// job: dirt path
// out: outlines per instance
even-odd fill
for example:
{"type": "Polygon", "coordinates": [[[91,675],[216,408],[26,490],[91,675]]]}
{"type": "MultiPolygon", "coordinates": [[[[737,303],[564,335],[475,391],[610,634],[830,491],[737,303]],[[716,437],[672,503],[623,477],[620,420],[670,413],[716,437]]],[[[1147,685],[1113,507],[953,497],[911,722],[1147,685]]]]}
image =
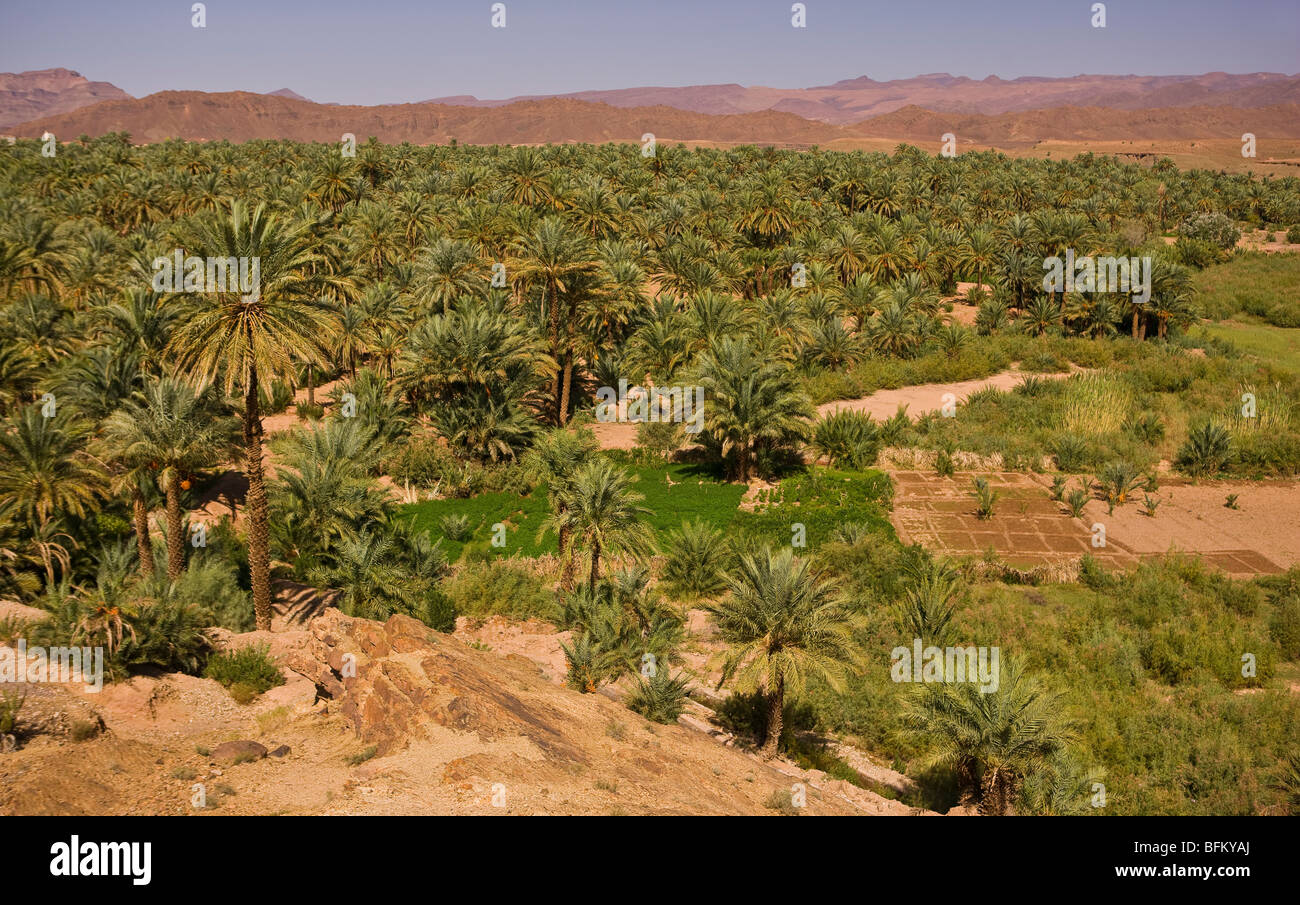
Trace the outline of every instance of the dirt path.
{"type": "Polygon", "coordinates": [[[1039,374],[1033,375],[1013,368],[988,377],[960,382],[923,384],[893,389],[882,389],[863,398],[831,401],[818,406],[818,414],[824,416],[839,410],[864,412],[879,421],[893,416],[900,406],[907,405],[907,415],[914,420],[926,412],[940,409],[945,403],[945,395],[952,394],[959,403],[977,391],[990,387],[1008,391],[1021,384],[1028,375],[1048,379],[1061,379],[1076,372],[1039,374]]]}

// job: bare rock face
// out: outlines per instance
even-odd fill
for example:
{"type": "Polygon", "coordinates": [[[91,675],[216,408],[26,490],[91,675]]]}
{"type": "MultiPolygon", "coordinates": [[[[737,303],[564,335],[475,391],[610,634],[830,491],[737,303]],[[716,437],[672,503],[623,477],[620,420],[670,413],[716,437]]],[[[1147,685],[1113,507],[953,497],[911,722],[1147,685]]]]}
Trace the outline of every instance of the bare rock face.
{"type": "Polygon", "coordinates": [[[89,81],[75,71],[60,68],[19,73],[0,73],[0,129],[37,117],[60,114],[108,100],[128,100],[131,96],[110,83],[89,81]]]}
{"type": "Polygon", "coordinates": [[[538,666],[522,658],[496,658],[491,671],[483,669],[483,654],[440,634],[411,617],[395,614],[384,624],[349,617],[330,608],[309,625],[313,643],[285,656],[287,666],[315,680],[319,694],[330,699],[330,707],[348,720],[365,743],[377,745],[379,755],[403,748],[411,739],[428,739],[431,727],[476,732],[483,740],[522,735],[553,758],[582,763],[587,757],[556,728],[565,722],[565,715],[538,701],[526,702],[509,689],[514,682],[541,683],[538,666]]]}

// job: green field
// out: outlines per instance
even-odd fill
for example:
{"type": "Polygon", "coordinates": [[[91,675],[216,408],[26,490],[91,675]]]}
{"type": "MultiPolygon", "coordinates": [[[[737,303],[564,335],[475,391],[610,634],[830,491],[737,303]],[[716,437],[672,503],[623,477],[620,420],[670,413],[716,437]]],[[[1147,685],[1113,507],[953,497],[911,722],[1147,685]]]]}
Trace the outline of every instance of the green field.
{"type": "Polygon", "coordinates": [[[1218,323],[1201,325],[1191,331],[1190,338],[1195,341],[1203,336],[1228,343],[1235,348],[1275,367],[1300,374],[1300,329],[1278,327],[1263,323],[1235,319],[1218,323]]]}
{"type": "MultiPolygon", "coordinates": [[[[435,540],[440,539],[451,561],[458,559],[467,547],[489,554],[534,556],[557,552],[557,539],[552,531],[539,539],[538,534],[549,513],[545,485],[526,495],[511,493],[487,493],[464,499],[445,499],[422,502],[401,507],[403,515],[414,516],[417,527],[427,530],[435,540]],[[472,537],[463,543],[445,537],[440,524],[442,517],[455,514],[467,515],[474,530],[472,537]],[[507,543],[504,547],[491,547],[493,524],[505,523],[507,543]]],[[[634,487],[645,499],[639,504],[649,511],[645,521],[657,536],[680,526],[683,521],[702,520],[720,529],[726,528],[734,518],[745,489],[742,485],[721,482],[714,470],[692,465],[674,464],[657,466],[631,466],[634,487]]]]}
{"type": "MultiPolygon", "coordinates": [[[[803,525],[808,550],[827,542],[837,528],[847,523],[860,523],[873,533],[894,536],[886,512],[893,492],[890,480],[881,472],[859,473],[817,469],[786,478],[762,495],[754,510],[739,509],[746,487],[721,481],[714,470],[686,464],[628,466],[635,490],[645,498],[640,505],[649,511],[644,520],[658,539],[687,522],[698,520],[738,537],[744,536],[775,547],[791,543],[795,525],[803,525]]],[[[441,543],[451,562],[460,559],[467,549],[484,554],[529,557],[557,553],[557,538],[551,531],[539,539],[538,534],[550,511],[544,484],[529,494],[499,492],[421,502],[400,507],[400,512],[441,543]],[[474,532],[466,541],[454,541],[445,536],[440,520],[449,515],[466,515],[474,532]],[[490,544],[495,523],[506,524],[506,546],[496,548],[490,544]]]]}

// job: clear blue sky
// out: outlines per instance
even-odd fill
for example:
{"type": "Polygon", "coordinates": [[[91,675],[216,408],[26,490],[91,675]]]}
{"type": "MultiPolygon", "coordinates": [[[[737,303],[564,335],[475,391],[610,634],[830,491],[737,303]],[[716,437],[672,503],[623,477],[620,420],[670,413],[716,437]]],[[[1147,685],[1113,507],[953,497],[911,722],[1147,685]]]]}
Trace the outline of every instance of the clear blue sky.
{"type": "Polygon", "coordinates": [[[807,0],[807,29],[791,28],[791,0],[506,0],[507,28],[490,28],[490,0],[207,0],[207,28],[191,28],[191,0],[0,0],[0,72],[65,66],[139,96],[166,89],[271,91],[285,86],[315,100],[365,104],[406,102],[457,94],[497,97],[638,86],[720,83],[802,88],[865,75],[884,80],[942,71],[972,77],[1071,76],[1082,73],[1193,74],[1207,71],[1300,73],[1300,0],[1110,0],[1105,30],[1090,27],[1092,0],[807,0]]]}

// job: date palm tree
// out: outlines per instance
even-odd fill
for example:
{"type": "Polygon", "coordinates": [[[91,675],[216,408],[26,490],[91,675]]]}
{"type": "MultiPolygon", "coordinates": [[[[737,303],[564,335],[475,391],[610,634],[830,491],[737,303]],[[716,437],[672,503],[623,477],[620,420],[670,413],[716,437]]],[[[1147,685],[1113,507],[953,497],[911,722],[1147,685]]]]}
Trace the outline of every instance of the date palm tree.
{"type": "Polygon", "coordinates": [[[705,607],[714,617],[721,639],[731,646],[722,659],[722,673],[717,687],[731,681],[742,691],[763,691],[767,699],[767,731],[761,750],[766,757],[776,756],[783,728],[783,713],[786,696],[803,691],[809,678],[817,675],[839,690],[846,670],[856,669],[861,660],[851,634],[856,621],[843,597],[805,560],[800,560],[787,548],[774,553],[770,549],[742,554],[727,582],[730,594],[719,602],[705,607]]]}
{"type": "Polygon", "coordinates": [[[146,468],[155,473],[165,495],[169,580],[177,580],[184,569],[184,523],[180,500],[183,481],[187,475],[222,461],[233,439],[225,421],[219,417],[219,403],[214,397],[211,384],[192,385],[176,377],[166,376],[148,381],[145,387],[107,418],[102,426],[102,438],[112,451],[112,457],[134,471],[146,468]]]}
{"type": "Polygon", "coordinates": [[[908,703],[904,724],[929,751],[924,763],[928,767],[947,766],[955,771],[963,802],[978,802],[982,814],[1005,815],[1019,797],[1026,775],[1042,767],[1073,739],[1072,729],[1060,719],[1061,701],[1014,662],[1003,664],[996,689],[989,691],[976,682],[931,683],[920,686],[920,693],[908,703]]]}
{"type": "Polygon", "coordinates": [[[183,367],[201,379],[221,379],[228,393],[237,385],[244,395],[243,434],[246,474],[249,484],[246,510],[249,521],[249,566],[258,629],[271,629],[268,512],[262,450],[263,429],[259,404],[260,383],[277,378],[290,379],[298,360],[324,364],[328,356],[323,344],[330,315],[326,308],[312,297],[315,286],[308,273],[317,260],[309,247],[304,229],[296,228],[267,213],[264,204],[250,212],[242,202],[233,202],[228,217],[203,223],[196,238],[200,255],[260,258],[260,289],[248,302],[237,292],[203,294],[203,306],[173,333],[171,347],[183,367]]]}
{"type": "Polygon", "coordinates": [[[571,375],[571,368],[565,369],[566,345],[561,336],[562,319],[567,308],[561,297],[581,275],[594,273],[601,267],[588,242],[579,234],[572,231],[558,217],[547,217],[512,247],[517,260],[514,272],[515,278],[526,283],[540,284],[542,291],[542,308],[548,319],[550,350],[552,357],[561,364],[554,377],[553,390],[556,425],[563,425],[567,419],[568,386],[565,379],[571,375]]]}
{"type": "Polygon", "coordinates": [[[44,417],[41,405],[30,405],[12,415],[0,429],[0,522],[20,524],[39,552],[44,565],[48,584],[53,586],[56,545],[51,542],[58,533],[57,526],[65,516],[83,517],[103,491],[102,470],[85,451],[87,428],[58,409],[53,417],[44,417]]]}
{"type": "Polygon", "coordinates": [[[723,457],[734,456],[732,472],[737,480],[747,483],[753,474],[755,453],[759,450],[791,445],[804,437],[814,413],[808,397],[799,387],[792,372],[783,364],[760,356],[748,339],[723,338],[713,349],[701,354],[698,366],[699,382],[705,394],[705,430],[717,445],[723,457]]]}
{"type": "Polygon", "coordinates": [[[640,518],[651,513],[638,504],[644,497],[632,491],[629,474],[603,457],[595,457],[577,469],[563,495],[563,507],[553,512],[546,524],[547,530],[568,531],[574,544],[588,551],[590,558],[589,585],[594,588],[600,576],[600,562],[603,554],[623,553],[636,555],[648,551],[652,543],[652,534],[640,518]]]}
{"type": "Polygon", "coordinates": [[[574,561],[571,545],[573,527],[565,517],[574,488],[574,477],[580,468],[595,457],[598,447],[594,435],[586,429],[572,430],[557,428],[541,436],[533,447],[532,457],[546,483],[548,500],[552,512],[557,516],[556,523],[560,554],[562,561],[561,587],[567,591],[573,586],[574,561]]]}

